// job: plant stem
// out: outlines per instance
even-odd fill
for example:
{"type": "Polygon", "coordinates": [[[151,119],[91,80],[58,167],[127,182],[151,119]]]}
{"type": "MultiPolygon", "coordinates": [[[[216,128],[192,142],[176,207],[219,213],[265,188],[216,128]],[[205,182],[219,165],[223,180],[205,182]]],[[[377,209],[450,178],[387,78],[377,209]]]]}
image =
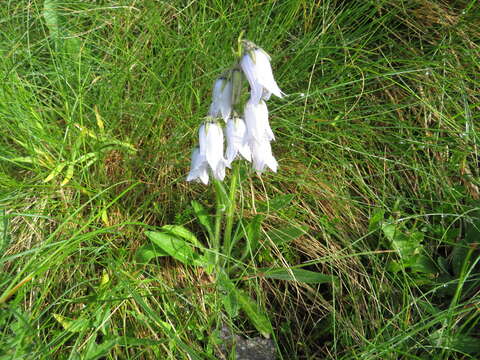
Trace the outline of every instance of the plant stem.
{"type": "Polygon", "coordinates": [[[225,211],[225,206],[224,202],[222,198],[222,185],[218,180],[214,179],[214,185],[216,196],[216,209],[214,230],[213,245],[213,249],[215,253],[215,265],[218,271],[219,262],[220,246],[221,225],[223,219],[223,215],[225,211]]]}
{"type": "Polygon", "coordinates": [[[228,262],[230,256],[231,248],[231,241],[233,224],[234,218],[234,214],[236,206],[236,190],[238,185],[239,173],[239,163],[233,163],[233,175],[231,179],[229,191],[229,200],[227,208],[226,217],[226,222],[224,236],[223,251],[226,258],[226,262],[228,262]]]}

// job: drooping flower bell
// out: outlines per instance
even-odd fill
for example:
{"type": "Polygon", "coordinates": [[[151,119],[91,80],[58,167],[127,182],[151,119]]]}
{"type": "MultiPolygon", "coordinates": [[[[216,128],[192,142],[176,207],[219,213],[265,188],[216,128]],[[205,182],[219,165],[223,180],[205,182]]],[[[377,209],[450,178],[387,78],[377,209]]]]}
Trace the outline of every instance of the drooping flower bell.
{"type": "Polygon", "coordinates": [[[187,181],[199,180],[207,185],[209,181],[209,171],[217,180],[223,180],[225,176],[225,172],[226,162],[223,156],[223,151],[224,139],[221,127],[215,122],[208,121],[200,126],[199,131],[199,148],[195,148],[192,154],[191,169],[187,177],[187,181]]]}
{"type": "Polygon", "coordinates": [[[246,161],[251,161],[251,152],[246,140],[247,132],[246,126],[244,120],[241,118],[236,116],[228,120],[225,130],[227,142],[227,146],[225,158],[226,158],[226,166],[230,167],[232,162],[233,162],[239,153],[246,161]]]}
{"type": "Polygon", "coordinates": [[[262,99],[259,103],[256,103],[251,99],[246,103],[244,111],[245,119],[247,127],[247,140],[254,139],[258,141],[262,141],[265,140],[270,141],[275,139],[273,132],[270,127],[268,117],[268,110],[266,104],[262,99]]]}
{"type": "Polygon", "coordinates": [[[249,83],[251,90],[250,99],[257,104],[262,99],[268,100],[272,93],[278,97],[283,97],[283,93],[278,86],[274,78],[270,62],[270,56],[262,49],[258,47],[253,43],[244,39],[242,42],[244,46],[245,52],[240,61],[240,65],[249,83]]]}
{"type": "Polygon", "coordinates": [[[238,62],[234,65],[215,81],[212,95],[213,99],[209,109],[208,116],[209,120],[199,127],[199,148],[193,151],[191,169],[187,181],[198,180],[208,185],[210,174],[219,180],[223,180],[225,176],[225,168],[230,167],[233,161],[240,157],[252,162],[255,170],[261,174],[267,167],[276,173],[278,164],[272,153],[271,141],[276,140],[269,123],[268,112],[266,102],[273,94],[280,98],[284,96],[274,79],[270,62],[270,57],[265,51],[249,41],[243,40],[238,52],[238,62]],[[243,76],[247,79],[250,86],[249,99],[244,105],[244,113],[240,118],[236,113],[243,103],[243,76]],[[224,130],[227,141],[227,148],[224,156],[223,152],[224,134],[220,125],[216,120],[222,118],[226,123],[224,130]]]}
{"type": "Polygon", "coordinates": [[[220,126],[215,122],[207,122],[202,124],[199,130],[199,138],[200,154],[205,157],[214,177],[219,180],[223,180],[225,176],[225,160],[223,156],[224,140],[223,132],[220,126]]]}
{"type": "Polygon", "coordinates": [[[272,153],[271,146],[269,141],[265,139],[262,141],[258,141],[255,139],[250,139],[249,144],[252,154],[252,160],[253,166],[258,174],[264,171],[266,167],[270,168],[273,172],[277,172],[278,164],[272,153]]]}
{"type": "Polygon", "coordinates": [[[208,168],[208,163],[205,156],[200,154],[200,150],[197,146],[192,153],[191,168],[186,180],[189,181],[200,180],[203,184],[208,185],[209,181],[208,168]]]}
{"type": "Polygon", "coordinates": [[[226,123],[231,114],[232,110],[232,96],[233,86],[232,81],[222,76],[215,81],[213,89],[212,97],[213,99],[209,111],[208,115],[214,118],[223,118],[226,123]]]}

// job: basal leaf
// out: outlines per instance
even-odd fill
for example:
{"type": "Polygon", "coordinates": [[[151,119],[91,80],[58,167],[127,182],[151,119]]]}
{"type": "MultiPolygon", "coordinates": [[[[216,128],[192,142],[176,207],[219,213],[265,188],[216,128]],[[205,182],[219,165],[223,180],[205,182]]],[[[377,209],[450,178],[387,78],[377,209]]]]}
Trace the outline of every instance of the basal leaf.
{"type": "Polygon", "coordinates": [[[255,327],[264,337],[269,338],[272,331],[272,327],[269,319],[265,313],[257,304],[254,300],[241,290],[235,290],[237,299],[238,299],[241,308],[245,313],[255,327]]]}
{"type": "Polygon", "coordinates": [[[199,242],[197,238],[191,231],[184,227],[180,225],[166,225],[161,227],[162,230],[187,241],[200,248],[204,246],[199,242]]]}
{"type": "Polygon", "coordinates": [[[135,255],[135,259],[137,263],[141,263],[145,264],[147,263],[154,258],[159,257],[165,256],[169,256],[169,254],[161,248],[157,246],[154,244],[148,244],[143,246],[138,249],[135,255]]]}
{"type": "Polygon", "coordinates": [[[162,232],[157,232],[147,231],[145,233],[154,244],[171,256],[177,260],[185,264],[201,266],[205,265],[205,260],[196,253],[194,249],[190,243],[186,241],[168,233],[162,232]]]}

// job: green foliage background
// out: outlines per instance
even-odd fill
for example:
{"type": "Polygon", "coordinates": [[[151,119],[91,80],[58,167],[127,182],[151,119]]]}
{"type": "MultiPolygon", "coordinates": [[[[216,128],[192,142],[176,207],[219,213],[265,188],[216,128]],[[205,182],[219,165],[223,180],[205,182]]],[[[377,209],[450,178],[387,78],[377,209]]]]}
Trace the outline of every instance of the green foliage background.
{"type": "MultiPolygon", "coordinates": [[[[479,303],[479,136],[480,10],[477,1],[396,0],[392,1],[219,1],[114,1],[3,1],[0,7],[0,203],[0,359],[71,359],[214,358],[218,356],[219,298],[213,279],[199,269],[187,267],[171,259],[159,258],[144,266],[135,262],[136,250],[149,241],[143,232],[167,224],[184,225],[203,239],[201,227],[194,221],[191,199],[213,205],[213,189],[185,182],[197,129],[208,109],[213,81],[234,59],[233,50],[240,31],[271,54],[276,80],[288,97],[270,101],[270,123],[278,139],[272,146],[280,166],[278,174],[246,177],[242,180],[243,217],[265,214],[267,220],[259,251],[246,261],[251,268],[298,266],[340,278],[336,285],[316,285],[252,276],[241,284],[271,319],[279,358],[292,359],[328,358],[333,359],[471,359],[480,357],[479,303]],[[287,193],[294,197],[276,213],[263,205],[287,193]],[[293,229],[306,229],[304,233],[288,237],[293,229]]],[[[259,336],[247,318],[241,315],[233,325],[238,335],[259,336]]]]}

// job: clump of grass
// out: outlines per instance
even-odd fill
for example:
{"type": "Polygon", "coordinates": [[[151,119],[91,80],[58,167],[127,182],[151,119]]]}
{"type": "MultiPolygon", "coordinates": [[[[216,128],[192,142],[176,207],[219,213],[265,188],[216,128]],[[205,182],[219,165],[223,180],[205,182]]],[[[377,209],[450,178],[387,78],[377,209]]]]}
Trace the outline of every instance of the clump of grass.
{"type": "MultiPolygon", "coordinates": [[[[459,1],[452,5],[435,1],[269,2],[212,3],[207,1],[162,3],[78,2],[52,1],[8,2],[0,8],[0,75],[0,122],[4,130],[0,143],[0,357],[8,358],[206,358],[218,355],[215,317],[220,306],[217,291],[208,275],[165,258],[140,267],[134,260],[135,251],[147,241],[142,231],[170,223],[183,224],[202,238],[201,231],[192,221],[191,198],[212,203],[212,192],[184,183],[197,125],[208,109],[211,84],[218,73],[234,59],[229,47],[241,31],[272,54],[277,77],[289,96],[284,100],[273,100],[271,124],[280,139],[273,146],[280,162],[280,172],[242,182],[245,217],[261,212],[259,203],[292,193],[293,200],[277,213],[268,213],[260,252],[247,263],[254,268],[297,265],[339,277],[335,285],[308,285],[256,277],[248,280],[246,287],[264,306],[274,328],[280,357],[348,359],[423,358],[467,359],[479,357],[478,274],[479,189],[478,117],[479,11],[474,1],[459,1]],[[270,231],[294,226],[306,230],[294,240],[281,242],[270,231]]],[[[258,335],[245,317],[233,326],[243,336],[258,335]]]]}

